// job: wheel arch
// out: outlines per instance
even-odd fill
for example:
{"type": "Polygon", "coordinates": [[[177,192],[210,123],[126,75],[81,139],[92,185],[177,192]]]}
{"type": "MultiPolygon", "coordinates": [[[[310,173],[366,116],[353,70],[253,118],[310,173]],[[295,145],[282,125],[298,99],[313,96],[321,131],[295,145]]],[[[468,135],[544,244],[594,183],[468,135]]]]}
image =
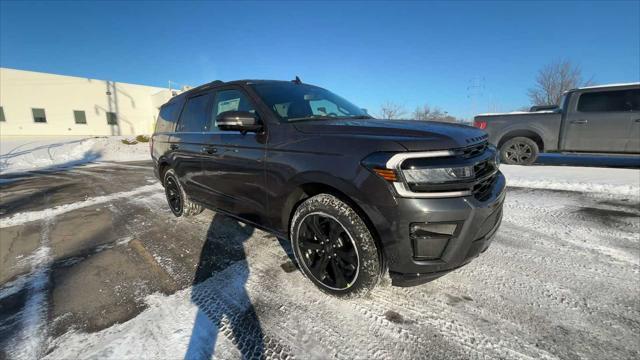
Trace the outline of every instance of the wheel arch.
{"type": "Polygon", "coordinates": [[[166,172],[170,167],[169,162],[165,159],[163,159],[158,162],[158,175],[161,185],[164,186],[164,176],[166,172]]]}
{"type": "Polygon", "coordinates": [[[500,139],[497,145],[498,149],[501,149],[502,145],[509,140],[518,137],[524,137],[529,138],[535,142],[538,146],[540,152],[544,152],[544,141],[541,135],[537,132],[533,130],[529,129],[518,129],[516,130],[511,130],[505,133],[500,139]]]}

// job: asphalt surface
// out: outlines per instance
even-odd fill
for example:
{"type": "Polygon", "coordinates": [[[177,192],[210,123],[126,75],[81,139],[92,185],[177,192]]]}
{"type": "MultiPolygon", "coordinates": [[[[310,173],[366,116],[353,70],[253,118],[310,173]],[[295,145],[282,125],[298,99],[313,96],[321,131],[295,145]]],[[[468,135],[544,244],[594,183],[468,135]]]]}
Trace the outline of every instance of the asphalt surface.
{"type": "MultiPolygon", "coordinates": [[[[270,235],[209,211],[191,219],[174,218],[164,202],[164,194],[147,162],[84,166],[64,170],[15,175],[0,180],[0,358],[120,357],[118,340],[99,343],[90,336],[117,328],[116,324],[131,324],[156,309],[145,300],[152,293],[175,303],[176,310],[184,304],[196,304],[199,316],[223,318],[216,353],[221,359],[248,356],[258,343],[268,357],[361,358],[638,358],[640,354],[640,203],[634,199],[560,191],[509,188],[503,225],[489,251],[469,265],[434,282],[414,288],[391,288],[387,279],[366,299],[344,301],[326,297],[303,278],[287,254],[287,244],[270,235]],[[88,335],[85,341],[66,343],[69,331],[88,335]],[[239,311],[229,304],[239,297],[252,300],[239,311]]],[[[153,351],[165,342],[160,324],[171,321],[190,332],[193,320],[163,315],[138,338],[142,347],[131,358],[155,357],[153,351]]],[[[170,358],[184,356],[186,350],[179,346],[159,352],[170,358]]]]}

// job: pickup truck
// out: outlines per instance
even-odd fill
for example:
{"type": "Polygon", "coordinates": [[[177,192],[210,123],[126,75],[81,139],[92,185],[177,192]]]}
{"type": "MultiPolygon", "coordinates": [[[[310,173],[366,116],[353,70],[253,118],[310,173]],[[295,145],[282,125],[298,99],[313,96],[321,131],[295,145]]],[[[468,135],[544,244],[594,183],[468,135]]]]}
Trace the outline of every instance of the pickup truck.
{"type": "Polygon", "coordinates": [[[488,132],[490,142],[499,149],[502,162],[509,164],[529,165],[534,163],[541,152],[597,153],[602,154],[640,154],[640,83],[625,84],[585,87],[570,90],[565,93],[558,106],[535,106],[528,112],[497,113],[477,115],[474,119],[474,126],[488,132]]]}

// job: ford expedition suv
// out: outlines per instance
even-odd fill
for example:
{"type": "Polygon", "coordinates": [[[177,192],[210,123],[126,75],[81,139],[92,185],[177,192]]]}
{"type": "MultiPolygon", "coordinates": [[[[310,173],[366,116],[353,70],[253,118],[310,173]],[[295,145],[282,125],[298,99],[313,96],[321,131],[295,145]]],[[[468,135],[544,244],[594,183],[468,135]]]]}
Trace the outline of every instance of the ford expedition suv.
{"type": "Polygon", "coordinates": [[[600,153],[605,154],[640,154],[640,83],[587,87],[575,89],[566,92],[558,106],[533,106],[529,112],[520,112],[497,114],[482,114],[475,117],[474,125],[489,134],[489,141],[500,149],[503,163],[527,165],[533,164],[540,152],[600,153]]]}
{"type": "Polygon", "coordinates": [[[354,296],[365,293],[376,285],[380,277],[388,271],[393,285],[408,286],[424,283],[461,267],[486,250],[501,221],[506,182],[500,171],[496,148],[488,144],[486,132],[468,126],[419,121],[376,120],[359,107],[324,89],[299,82],[257,80],[253,81],[212,82],[180,94],[161,107],[151,146],[156,175],[163,184],[170,209],[177,216],[196,215],[206,207],[225,214],[289,240],[300,270],[321,290],[336,296],[354,296]]]}

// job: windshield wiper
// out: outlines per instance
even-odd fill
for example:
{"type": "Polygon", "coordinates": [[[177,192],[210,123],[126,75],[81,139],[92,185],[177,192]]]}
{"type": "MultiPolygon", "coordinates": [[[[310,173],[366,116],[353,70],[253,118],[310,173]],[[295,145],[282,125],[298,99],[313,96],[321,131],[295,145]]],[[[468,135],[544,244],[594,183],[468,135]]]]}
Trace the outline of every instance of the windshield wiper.
{"type": "Polygon", "coordinates": [[[309,116],[296,118],[290,118],[286,121],[290,122],[295,121],[314,120],[330,120],[337,119],[337,117],[320,115],[313,115],[309,116]]]}
{"type": "Polygon", "coordinates": [[[369,115],[355,115],[353,116],[349,116],[346,118],[355,119],[373,119],[373,117],[369,115]]]}
{"type": "Polygon", "coordinates": [[[313,115],[305,117],[293,118],[288,119],[288,122],[296,121],[315,120],[326,120],[347,119],[373,119],[373,117],[366,115],[341,116],[336,116],[316,115],[313,115]]]}

